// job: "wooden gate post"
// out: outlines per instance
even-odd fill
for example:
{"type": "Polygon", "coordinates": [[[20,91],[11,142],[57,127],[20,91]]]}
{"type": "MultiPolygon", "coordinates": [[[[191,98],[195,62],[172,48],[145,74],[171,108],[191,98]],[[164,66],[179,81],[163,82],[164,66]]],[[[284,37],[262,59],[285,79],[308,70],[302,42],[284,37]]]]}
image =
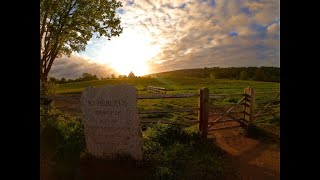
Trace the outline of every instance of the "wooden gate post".
{"type": "Polygon", "coordinates": [[[251,125],[254,119],[254,112],[255,96],[255,92],[253,88],[249,87],[248,87],[244,89],[244,94],[246,98],[245,97],[244,104],[244,120],[247,126],[251,125]]]}
{"type": "Polygon", "coordinates": [[[208,88],[202,88],[198,90],[199,95],[198,100],[198,113],[199,129],[202,137],[207,138],[208,128],[209,109],[209,92],[208,88]]]}
{"type": "Polygon", "coordinates": [[[199,131],[202,132],[202,108],[203,110],[202,106],[203,106],[202,102],[203,100],[202,101],[203,94],[202,96],[203,92],[202,89],[198,89],[198,117],[199,127],[199,131]]]}

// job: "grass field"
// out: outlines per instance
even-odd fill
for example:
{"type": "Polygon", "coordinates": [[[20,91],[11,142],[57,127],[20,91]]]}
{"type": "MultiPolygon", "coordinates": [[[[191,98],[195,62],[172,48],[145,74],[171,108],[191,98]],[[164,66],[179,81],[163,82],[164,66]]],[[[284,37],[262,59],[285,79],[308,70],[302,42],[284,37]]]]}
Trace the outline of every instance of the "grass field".
{"type": "Polygon", "coordinates": [[[108,85],[121,84],[126,83],[135,85],[138,90],[139,94],[144,94],[147,86],[156,86],[163,87],[169,89],[169,93],[184,93],[197,92],[197,89],[208,86],[210,93],[242,93],[245,87],[250,86],[254,88],[258,92],[274,91],[280,89],[280,83],[268,82],[251,81],[231,80],[220,79],[198,78],[137,78],[135,79],[108,79],[104,80],[88,81],[71,83],[61,84],[57,92],[59,94],[71,94],[80,93],[84,88],[89,86],[98,87],[108,85]]]}
{"type": "MultiPolygon", "coordinates": [[[[220,94],[243,93],[244,88],[249,86],[253,87],[256,92],[256,100],[255,109],[258,109],[262,107],[276,95],[276,93],[280,91],[280,83],[269,82],[251,81],[232,80],[222,79],[196,78],[138,78],[132,79],[126,78],[128,79],[111,79],[92,81],[77,82],[73,83],[60,84],[57,94],[61,96],[65,96],[80,95],[83,90],[88,86],[99,87],[106,85],[124,84],[125,83],[135,85],[138,91],[138,94],[149,94],[145,89],[149,86],[154,86],[168,88],[167,94],[197,93],[199,88],[205,87],[209,88],[209,94],[220,94]]],[[[138,110],[159,109],[181,108],[190,107],[197,107],[197,98],[187,98],[173,99],[156,99],[138,100],[138,110]]],[[[140,119],[149,119],[153,118],[157,119],[176,120],[195,120],[197,117],[197,113],[184,112],[186,113],[157,113],[140,115],[140,119]]],[[[227,97],[220,99],[209,100],[210,106],[215,107],[222,107],[226,108],[238,102],[243,96],[236,96],[234,97],[227,97]]],[[[267,119],[270,118],[271,114],[267,119]]]]}
{"type": "MultiPolygon", "coordinates": [[[[135,79],[113,79],[92,81],[78,82],[73,83],[61,84],[57,92],[58,94],[63,95],[81,94],[81,93],[87,86],[100,87],[106,85],[125,84],[123,83],[131,84],[135,85],[138,91],[138,94],[149,94],[146,90],[146,86],[154,86],[163,87],[168,89],[167,94],[195,93],[197,93],[199,88],[205,87],[209,88],[209,94],[220,94],[243,93],[244,88],[250,86],[254,88],[257,94],[256,99],[257,102],[266,101],[271,100],[276,94],[267,92],[280,92],[280,83],[269,82],[249,81],[232,80],[218,79],[214,80],[207,78],[208,79],[200,78],[137,78],[135,79]]],[[[151,109],[154,106],[161,108],[167,107],[167,108],[175,106],[180,107],[194,107],[197,103],[194,98],[190,98],[186,99],[162,99],[160,103],[159,100],[143,100],[149,105],[143,108],[151,109]]],[[[237,102],[241,97],[241,96],[237,97],[232,97],[224,99],[215,100],[213,103],[220,104],[225,105],[223,104],[233,103],[237,102]]]]}
{"type": "MultiPolygon", "coordinates": [[[[193,177],[193,175],[199,176],[216,175],[220,173],[223,177],[229,174],[227,165],[230,164],[225,157],[220,156],[216,151],[214,147],[201,145],[195,147],[194,143],[199,141],[189,141],[193,143],[180,143],[181,139],[185,139],[185,134],[174,126],[167,126],[172,128],[158,129],[161,124],[150,126],[142,124],[144,148],[146,149],[146,156],[152,160],[154,170],[150,173],[161,179],[170,179],[170,177],[180,176],[188,172],[187,176],[193,177]],[[173,144],[169,144],[169,146],[159,146],[158,140],[167,144],[167,140],[170,140],[175,139],[173,144]],[[177,162],[184,166],[174,170],[173,167],[178,167],[177,162]],[[178,132],[182,133],[181,138],[178,132]]],[[[209,88],[209,94],[224,94],[243,93],[244,89],[249,86],[254,88],[256,92],[256,100],[255,109],[257,110],[262,107],[269,101],[275,97],[280,90],[280,83],[269,82],[247,81],[220,79],[182,78],[138,78],[134,79],[112,79],[60,84],[56,92],[59,100],[55,102],[58,108],[67,113],[74,111],[76,115],[81,114],[80,103],[80,96],[82,91],[88,86],[99,87],[106,85],[111,85],[127,83],[135,85],[139,94],[148,94],[147,86],[153,86],[164,87],[168,89],[167,94],[197,93],[199,88],[205,87],[209,88]]],[[[197,107],[197,98],[181,98],[177,99],[171,98],[169,99],[150,99],[138,101],[138,110],[157,109],[164,109],[188,107],[197,107]]],[[[275,136],[279,137],[280,129],[279,118],[275,124],[270,116],[264,116],[265,122],[258,124],[259,128],[254,132],[259,139],[264,139],[269,140],[275,136]]],[[[147,119],[157,119],[179,121],[197,119],[197,112],[186,112],[182,113],[155,113],[143,115],[140,114],[140,120],[147,119]]],[[[227,109],[240,100],[242,95],[210,100],[209,105],[215,110],[227,109]]],[[[77,141],[68,139],[70,135],[66,133],[65,138],[64,145],[58,147],[72,147],[81,143],[77,141]]],[[[250,147],[247,143],[253,141],[252,139],[244,140],[234,139],[235,147],[250,147]]],[[[233,139],[228,139],[235,131],[233,131],[225,136],[215,136],[215,138],[226,138],[228,143],[233,139]]],[[[248,166],[247,162],[241,162],[241,167],[248,166]]],[[[69,152],[68,148],[59,150],[69,152]]],[[[198,129],[198,125],[189,127],[198,129]]],[[[63,126],[61,132],[65,128],[69,128],[69,126],[63,126]]],[[[250,151],[242,154],[243,155],[249,154],[250,157],[250,151]]],[[[260,121],[263,119],[256,119],[255,120],[260,121]]],[[[271,142],[279,142],[271,140],[271,142]]],[[[105,174],[104,170],[101,174],[105,174]]],[[[236,170],[239,167],[235,166],[236,170]]],[[[251,152],[258,152],[256,150],[251,152]]]]}

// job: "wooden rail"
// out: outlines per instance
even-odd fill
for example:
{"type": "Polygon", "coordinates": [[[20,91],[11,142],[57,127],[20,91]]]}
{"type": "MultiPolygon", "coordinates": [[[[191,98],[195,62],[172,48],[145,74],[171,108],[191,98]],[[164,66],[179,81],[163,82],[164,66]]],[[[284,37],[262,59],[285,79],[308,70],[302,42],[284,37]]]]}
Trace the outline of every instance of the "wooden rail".
{"type": "Polygon", "coordinates": [[[198,108],[177,108],[175,109],[162,109],[156,110],[158,109],[148,110],[143,110],[139,111],[139,114],[143,114],[158,113],[165,113],[180,112],[193,112],[198,110],[198,108]]]}
{"type": "Polygon", "coordinates": [[[281,92],[277,91],[266,91],[264,92],[255,92],[256,96],[258,94],[278,94],[281,92]]]}
{"type": "Polygon", "coordinates": [[[238,96],[242,96],[244,94],[240,93],[236,93],[232,94],[210,94],[209,97],[211,99],[216,99],[228,97],[238,96]]]}
{"type": "Polygon", "coordinates": [[[220,113],[209,113],[209,115],[223,115],[232,114],[236,114],[243,113],[243,111],[235,111],[237,112],[233,112],[225,113],[227,112],[222,113],[224,112],[220,113]]]}
{"type": "Polygon", "coordinates": [[[194,93],[190,93],[188,94],[161,94],[145,95],[138,95],[138,99],[155,99],[170,98],[183,98],[198,97],[199,95],[194,93]]]}
{"type": "Polygon", "coordinates": [[[280,95],[280,93],[278,94],[273,98],[271,102],[270,102],[261,109],[260,110],[257,114],[253,115],[256,117],[258,117],[261,113],[266,112],[268,112],[269,109],[273,107],[277,106],[279,105],[275,105],[275,106],[272,104],[280,102],[280,100],[277,101],[277,99],[280,95]]]}
{"type": "MultiPolygon", "coordinates": [[[[209,125],[210,126],[212,126],[213,123],[215,123],[222,119],[224,117],[229,116],[230,118],[231,110],[240,105],[241,105],[246,98],[247,97],[243,97],[242,99],[237,102],[234,106],[230,108],[224,113],[222,113],[222,115],[218,117],[218,118],[214,120],[212,124],[209,125]]],[[[235,112],[238,113],[240,112],[235,112]]]]}
{"type": "Polygon", "coordinates": [[[147,90],[148,92],[154,94],[166,94],[166,88],[161,87],[149,86],[148,85],[147,90]]]}
{"type": "Polygon", "coordinates": [[[189,124],[194,124],[198,123],[198,120],[185,120],[173,121],[169,120],[157,119],[143,119],[145,120],[141,120],[140,123],[148,123],[153,124],[157,123],[166,124],[187,124],[191,125],[189,124]]]}

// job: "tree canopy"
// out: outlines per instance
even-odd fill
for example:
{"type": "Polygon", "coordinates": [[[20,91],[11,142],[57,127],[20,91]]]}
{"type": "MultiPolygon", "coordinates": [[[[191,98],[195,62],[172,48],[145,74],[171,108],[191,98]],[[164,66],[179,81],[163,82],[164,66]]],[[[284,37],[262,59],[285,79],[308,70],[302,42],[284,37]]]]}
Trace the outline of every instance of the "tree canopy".
{"type": "Polygon", "coordinates": [[[88,41],[95,35],[97,37],[105,36],[110,40],[114,36],[119,36],[122,32],[122,28],[120,25],[120,19],[116,14],[117,8],[122,7],[122,3],[115,0],[40,0],[40,76],[42,83],[47,81],[48,74],[55,59],[63,55],[69,55],[73,52],[77,52],[84,51],[88,41]]]}
{"type": "Polygon", "coordinates": [[[224,68],[216,67],[189,69],[178,70],[165,72],[152,74],[151,77],[194,77],[200,78],[223,79],[254,80],[259,81],[276,82],[280,82],[280,68],[278,67],[265,67],[261,66],[263,67],[232,67],[224,68]]]}

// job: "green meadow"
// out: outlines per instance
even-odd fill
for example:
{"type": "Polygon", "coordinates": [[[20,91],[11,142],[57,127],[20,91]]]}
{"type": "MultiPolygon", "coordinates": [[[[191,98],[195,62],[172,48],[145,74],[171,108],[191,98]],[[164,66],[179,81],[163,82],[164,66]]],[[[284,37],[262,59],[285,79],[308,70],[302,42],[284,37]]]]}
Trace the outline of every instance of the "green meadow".
{"type": "MultiPolygon", "coordinates": [[[[82,91],[88,86],[97,87],[126,83],[135,85],[139,95],[148,94],[147,87],[154,86],[167,88],[167,94],[197,93],[199,88],[205,87],[209,88],[209,94],[239,94],[243,93],[244,89],[249,86],[254,88],[256,92],[256,102],[255,107],[257,111],[276,96],[280,89],[280,83],[271,82],[249,81],[222,79],[198,78],[173,78],[167,77],[163,78],[106,79],[102,80],[77,82],[61,84],[60,83],[56,93],[60,100],[56,102],[58,106],[42,116],[43,121],[41,131],[42,152],[53,152],[55,162],[58,162],[54,168],[60,175],[71,177],[77,176],[82,177],[81,171],[77,170],[80,162],[85,162],[93,159],[87,153],[86,155],[83,129],[81,121],[81,116],[73,116],[69,114],[70,110],[67,108],[59,108],[61,104],[65,103],[65,107],[69,107],[80,110],[80,103],[79,99],[82,91]]],[[[158,123],[154,125],[142,124],[143,144],[144,157],[143,168],[133,168],[132,172],[137,172],[144,169],[149,171],[140,173],[143,179],[193,179],[197,178],[206,179],[219,179],[219,177],[232,176],[236,176],[235,169],[224,155],[219,147],[210,141],[211,135],[208,141],[201,139],[198,130],[198,125],[186,127],[174,124],[168,125],[158,123]]],[[[167,109],[191,107],[197,107],[198,100],[195,96],[194,98],[140,99],[137,104],[139,111],[154,109],[167,109]]],[[[139,114],[141,120],[161,120],[181,122],[197,119],[197,111],[193,112],[139,114]]],[[[259,124],[259,128],[252,129],[253,134],[261,139],[270,140],[274,139],[273,133],[278,137],[280,124],[278,118],[275,122],[271,116],[265,116],[266,121],[259,124]]],[[[226,110],[240,100],[242,95],[220,98],[210,99],[209,104],[213,110],[221,111],[226,110]]],[[[101,172],[98,176],[105,176],[108,172],[101,172]]],[[[42,153],[42,157],[47,157],[48,155],[42,153]]],[[[260,118],[256,121],[264,120],[260,118]]],[[[129,176],[134,174],[128,173],[129,176]]]]}
{"type": "MultiPolygon", "coordinates": [[[[88,86],[99,87],[106,85],[125,84],[133,84],[137,89],[139,95],[148,94],[147,87],[152,86],[163,87],[167,89],[167,94],[197,93],[199,88],[206,87],[208,88],[210,94],[238,94],[243,93],[244,89],[249,86],[254,88],[256,92],[256,102],[255,107],[257,110],[265,105],[277,95],[277,92],[280,92],[280,83],[272,82],[251,81],[239,80],[221,79],[199,78],[192,78],[188,77],[184,78],[174,78],[170,77],[156,78],[141,78],[110,79],[78,82],[60,84],[56,94],[61,96],[80,95],[83,90],[88,86]]],[[[147,99],[138,101],[138,110],[163,109],[178,108],[197,107],[197,97],[194,98],[183,98],[175,99],[177,98],[163,99],[147,99]]],[[[144,114],[140,115],[140,119],[149,119],[153,118],[157,119],[176,120],[195,120],[197,116],[196,112],[193,113],[187,112],[181,113],[162,113],[144,114]]],[[[243,96],[226,96],[228,97],[216,99],[210,99],[210,107],[229,107],[238,102],[243,96]]]]}
{"type": "Polygon", "coordinates": [[[167,88],[169,93],[175,94],[180,93],[192,93],[197,92],[198,88],[205,87],[209,88],[209,92],[214,94],[225,93],[242,93],[244,88],[250,86],[254,88],[256,92],[279,91],[280,87],[280,83],[271,82],[249,81],[236,80],[222,79],[198,78],[166,78],[136,78],[132,79],[128,78],[124,79],[110,79],[91,81],[78,82],[70,83],[60,84],[57,94],[74,94],[81,93],[82,90],[88,86],[99,87],[106,85],[110,85],[127,83],[135,85],[137,89],[139,94],[146,94],[146,86],[155,86],[167,88]]]}

